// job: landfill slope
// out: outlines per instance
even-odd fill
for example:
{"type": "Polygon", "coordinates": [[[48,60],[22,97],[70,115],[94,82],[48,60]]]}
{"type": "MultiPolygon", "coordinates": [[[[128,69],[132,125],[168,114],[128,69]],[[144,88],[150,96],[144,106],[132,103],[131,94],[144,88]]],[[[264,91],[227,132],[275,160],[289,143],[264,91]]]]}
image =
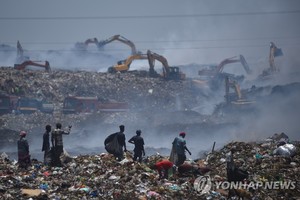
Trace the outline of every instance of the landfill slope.
{"type": "Polygon", "coordinates": [[[60,121],[64,127],[72,125],[72,137],[66,137],[66,145],[71,144],[73,146],[67,146],[71,152],[78,148],[87,149],[101,146],[106,135],[116,131],[120,124],[126,124],[126,134],[134,134],[136,129],[142,129],[148,145],[159,148],[164,147],[170,148],[170,142],[180,131],[187,131],[190,144],[193,143],[194,149],[197,153],[211,147],[212,143],[216,140],[218,145],[234,139],[248,139],[252,135],[260,139],[273,132],[272,127],[276,131],[281,131],[283,127],[288,127],[294,136],[299,126],[294,120],[300,110],[299,101],[299,93],[300,83],[293,83],[285,85],[252,88],[248,95],[256,98],[257,112],[221,112],[216,115],[205,115],[193,108],[206,107],[210,104],[217,108],[217,103],[224,101],[224,91],[212,91],[205,88],[194,88],[190,78],[184,81],[168,81],[158,78],[151,78],[138,71],[118,74],[72,70],[54,70],[50,73],[42,71],[16,70],[11,67],[0,67],[1,92],[16,95],[43,99],[53,103],[55,109],[53,115],[40,112],[27,115],[23,114],[10,114],[2,115],[0,119],[0,128],[15,131],[26,130],[29,134],[27,135],[33,149],[39,149],[44,128],[47,123],[53,126],[60,121]],[[69,115],[61,113],[63,101],[66,96],[96,96],[100,98],[127,102],[130,108],[128,112],[115,112],[111,113],[99,112],[91,114],[82,113],[69,115]],[[269,118],[269,123],[279,121],[270,126],[270,130],[265,130],[266,125],[265,121],[269,118]],[[85,138],[87,145],[78,147],[78,140],[85,138]],[[159,137],[161,143],[156,143],[159,137]],[[18,92],[14,89],[17,85],[18,92]],[[279,119],[273,119],[275,115],[279,119]],[[281,113],[285,113],[284,117],[281,113]]]}
{"type": "Polygon", "coordinates": [[[190,109],[198,105],[202,102],[201,97],[187,81],[168,81],[158,78],[151,78],[137,72],[114,74],[83,71],[54,70],[50,73],[42,71],[25,71],[16,70],[10,67],[0,67],[1,88],[2,92],[14,95],[30,97],[48,101],[54,103],[54,115],[38,112],[31,114],[10,114],[2,115],[0,119],[0,124],[2,129],[8,129],[16,131],[25,130],[28,132],[28,140],[32,143],[39,143],[46,124],[54,126],[57,122],[61,122],[64,126],[73,125],[72,132],[72,137],[79,136],[84,133],[93,134],[98,131],[102,138],[107,134],[113,131],[122,123],[126,125],[126,131],[134,133],[137,128],[152,130],[156,132],[166,133],[177,132],[184,129],[187,125],[191,126],[196,123],[202,124],[206,117],[190,109]],[[114,101],[125,102],[129,104],[129,112],[116,112],[110,113],[100,112],[89,114],[85,113],[71,114],[62,114],[63,99],[68,96],[96,96],[102,99],[106,99],[114,101]],[[18,87],[18,93],[14,88],[18,87]]]}
{"type": "MultiPolygon", "coordinates": [[[[138,73],[113,74],[79,71],[54,70],[50,73],[39,71],[18,71],[8,67],[0,67],[1,88],[2,92],[18,95],[9,85],[3,84],[7,79],[19,88],[18,92],[25,96],[48,100],[54,103],[55,111],[53,115],[37,112],[29,115],[21,114],[10,114],[2,115],[0,119],[1,131],[1,148],[0,169],[1,182],[0,193],[5,199],[143,199],[222,199],[228,194],[228,190],[216,188],[218,182],[226,180],[226,155],[232,148],[236,149],[234,156],[235,163],[250,174],[248,182],[260,181],[269,182],[285,181],[299,181],[299,141],[288,141],[298,149],[294,156],[273,155],[278,143],[274,138],[249,142],[227,142],[220,148],[221,138],[230,138],[230,131],[234,126],[241,137],[249,133],[256,135],[253,130],[243,133],[243,129],[239,129],[241,119],[245,120],[250,115],[233,115],[209,116],[196,112],[191,109],[204,103],[208,99],[207,94],[192,87],[189,81],[167,81],[156,78],[150,78],[138,73]],[[168,159],[169,147],[174,137],[182,130],[187,131],[187,142],[196,158],[194,161],[189,157],[189,162],[196,162],[199,166],[212,168],[208,175],[213,183],[206,192],[196,190],[193,185],[197,177],[190,174],[180,177],[174,176],[168,180],[159,180],[157,172],[149,168],[151,162],[160,159],[168,159]],[[149,163],[138,164],[132,161],[129,151],[126,159],[122,162],[118,162],[110,155],[105,153],[102,145],[105,137],[110,133],[115,132],[120,124],[125,124],[127,137],[131,136],[137,128],[141,128],[147,145],[146,150],[149,163]],[[42,163],[41,141],[46,123],[54,126],[59,120],[64,126],[73,125],[71,135],[64,138],[65,147],[71,156],[67,157],[64,168],[50,168],[42,163]],[[128,102],[131,109],[127,112],[104,113],[100,112],[89,114],[83,113],[66,115],[61,113],[63,98],[69,95],[86,96],[96,96],[114,100],[128,102]],[[30,152],[33,158],[31,168],[25,171],[18,169],[16,161],[16,142],[19,130],[25,130],[29,133],[27,138],[30,144],[30,152]],[[213,152],[198,157],[199,151],[207,150],[213,143],[217,139],[218,148],[213,152]],[[156,155],[161,150],[167,155],[156,155]]],[[[263,186],[251,191],[247,190],[254,199],[276,199],[280,196],[284,199],[296,199],[300,197],[298,182],[296,188],[267,190],[263,186]]],[[[269,104],[278,98],[284,98],[290,93],[295,94],[300,85],[296,83],[287,86],[273,87],[268,96],[261,97],[261,101],[269,104]]],[[[290,101],[294,107],[289,110],[298,111],[297,97],[290,101]]],[[[278,108],[287,110],[284,105],[278,108]]],[[[257,94],[262,89],[258,87],[257,94]]]]}
{"type": "Polygon", "coordinates": [[[299,164],[300,160],[299,153],[299,142],[293,141],[288,141],[297,149],[292,157],[288,156],[274,154],[274,150],[277,148],[278,140],[271,137],[263,141],[247,143],[245,142],[232,142],[227,144],[219,150],[209,153],[204,159],[190,160],[186,162],[193,163],[201,167],[209,168],[210,172],[200,175],[195,175],[187,173],[182,175],[178,174],[170,174],[169,179],[159,179],[157,172],[150,169],[151,163],[160,160],[169,158],[156,155],[150,156],[142,164],[132,161],[130,153],[126,153],[126,158],[120,162],[116,161],[113,156],[105,153],[93,155],[83,155],[72,157],[67,154],[63,157],[64,166],[51,168],[36,160],[32,160],[32,167],[26,170],[22,170],[18,169],[16,162],[8,158],[6,154],[2,154],[0,160],[0,170],[1,182],[0,193],[4,199],[120,199],[227,199],[229,189],[220,187],[227,187],[222,182],[227,180],[226,173],[226,155],[231,149],[235,149],[233,156],[233,160],[238,168],[249,171],[249,177],[240,190],[249,199],[300,199],[299,174],[299,164]],[[196,179],[203,175],[210,179],[210,184],[200,188],[195,186],[196,179]],[[292,182],[292,187],[282,188],[278,185],[285,182],[292,182]],[[266,183],[279,183],[272,189],[266,187],[266,183]],[[255,187],[255,183],[261,184],[255,187]]]}

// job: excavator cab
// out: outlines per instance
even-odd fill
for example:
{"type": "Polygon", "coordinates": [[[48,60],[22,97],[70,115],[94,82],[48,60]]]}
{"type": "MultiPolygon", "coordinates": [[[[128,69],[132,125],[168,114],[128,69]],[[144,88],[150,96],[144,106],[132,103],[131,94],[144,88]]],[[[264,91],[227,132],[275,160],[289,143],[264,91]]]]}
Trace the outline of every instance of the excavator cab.
{"type": "Polygon", "coordinates": [[[184,74],[181,72],[179,67],[169,67],[169,72],[167,77],[165,77],[169,80],[184,80],[186,78],[185,74],[184,74]]]}

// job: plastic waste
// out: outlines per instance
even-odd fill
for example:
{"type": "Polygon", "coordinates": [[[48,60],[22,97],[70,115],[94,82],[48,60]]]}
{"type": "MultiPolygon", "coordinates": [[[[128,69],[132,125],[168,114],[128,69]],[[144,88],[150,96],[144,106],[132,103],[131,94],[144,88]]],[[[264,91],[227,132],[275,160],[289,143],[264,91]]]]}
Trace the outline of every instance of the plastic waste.
{"type": "Polygon", "coordinates": [[[4,159],[8,159],[8,155],[4,152],[3,152],[0,157],[4,160],[4,159]]]}
{"type": "Polygon", "coordinates": [[[47,192],[48,188],[48,184],[41,184],[39,188],[43,190],[46,190],[47,192]]]}
{"type": "Polygon", "coordinates": [[[292,144],[286,144],[281,146],[280,146],[273,151],[274,156],[275,155],[279,155],[289,157],[294,156],[296,152],[296,147],[292,144]]]}
{"type": "Polygon", "coordinates": [[[169,186],[170,189],[176,191],[180,190],[181,189],[178,185],[174,184],[173,184],[169,186]]]}

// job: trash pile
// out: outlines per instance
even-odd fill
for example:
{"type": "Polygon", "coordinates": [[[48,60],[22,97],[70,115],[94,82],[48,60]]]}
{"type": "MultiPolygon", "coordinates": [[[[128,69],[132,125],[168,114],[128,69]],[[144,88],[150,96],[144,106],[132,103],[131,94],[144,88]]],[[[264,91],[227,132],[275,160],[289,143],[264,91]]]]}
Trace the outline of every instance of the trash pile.
{"type": "Polygon", "coordinates": [[[195,105],[196,95],[188,84],[180,81],[167,81],[157,78],[151,78],[146,76],[142,76],[138,73],[128,73],[116,74],[81,71],[74,71],[58,70],[47,73],[43,71],[19,71],[9,67],[0,67],[0,79],[2,80],[0,89],[9,94],[21,95],[43,99],[53,102],[58,109],[63,102],[65,96],[96,96],[100,98],[108,99],[118,101],[124,101],[129,103],[131,109],[153,110],[158,110],[162,109],[167,110],[175,107],[179,98],[183,106],[195,105]]]}
{"type": "MultiPolygon", "coordinates": [[[[34,138],[42,133],[46,124],[54,124],[58,121],[65,125],[73,124],[74,129],[84,127],[83,123],[93,121],[97,124],[111,124],[115,125],[121,122],[125,124],[134,124],[140,119],[144,119],[145,127],[153,125],[148,122],[152,122],[154,126],[170,122],[165,122],[169,117],[156,115],[160,114],[164,114],[169,111],[180,110],[188,110],[201,102],[197,93],[194,92],[188,82],[174,81],[167,81],[157,78],[151,78],[134,72],[118,74],[114,74],[82,71],[54,70],[50,73],[42,71],[16,70],[10,67],[0,67],[0,93],[21,96],[31,97],[53,103],[54,107],[54,114],[43,113],[39,111],[31,114],[6,114],[1,116],[0,121],[0,128],[7,129],[16,131],[25,130],[34,138]],[[90,114],[82,113],[65,115],[61,113],[64,97],[73,95],[80,96],[96,96],[103,99],[108,99],[128,103],[130,108],[129,112],[116,113],[96,113],[90,114]]],[[[194,115],[190,117],[180,116],[177,121],[187,120],[192,118],[201,120],[199,116],[194,117],[194,115]]],[[[138,121],[139,125],[141,125],[141,120],[138,121]]]]}
{"type": "Polygon", "coordinates": [[[125,199],[139,199],[143,200],[150,199],[226,199],[229,194],[229,190],[223,182],[227,180],[226,171],[226,155],[229,151],[234,150],[233,158],[237,167],[249,172],[249,176],[242,189],[236,189],[235,194],[245,198],[256,199],[300,199],[299,177],[300,167],[300,142],[290,141],[284,133],[275,135],[260,142],[232,142],[226,145],[222,149],[212,152],[202,159],[185,161],[196,164],[200,167],[207,167],[211,170],[200,175],[189,174],[181,175],[170,173],[168,179],[159,179],[158,172],[151,169],[150,165],[161,159],[169,159],[158,155],[148,156],[142,163],[133,162],[131,153],[126,151],[126,158],[119,162],[111,155],[105,153],[94,155],[82,155],[65,159],[63,167],[49,167],[36,160],[32,160],[32,166],[26,170],[19,169],[16,160],[10,160],[6,154],[2,153],[0,161],[0,172],[1,180],[0,192],[3,199],[125,199]],[[290,183],[289,187],[283,189],[279,187],[284,183],[290,183]],[[273,184],[274,188],[266,188],[266,184],[273,184]],[[277,149],[287,144],[290,148],[277,149]],[[199,182],[204,176],[207,182],[199,182]],[[261,183],[254,186],[253,183],[261,183]]]}
{"type": "Polygon", "coordinates": [[[218,151],[209,154],[206,159],[207,164],[213,169],[210,175],[212,182],[221,182],[226,180],[226,154],[232,150],[234,150],[233,158],[236,165],[241,169],[249,172],[249,177],[242,188],[248,192],[243,194],[247,194],[258,199],[278,199],[279,197],[282,199],[296,199],[300,198],[300,181],[299,183],[300,175],[299,176],[300,168],[300,145],[299,141],[289,141],[288,136],[283,133],[279,134],[277,133],[263,141],[246,143],[244,142],[231,142],[218,151]]]}

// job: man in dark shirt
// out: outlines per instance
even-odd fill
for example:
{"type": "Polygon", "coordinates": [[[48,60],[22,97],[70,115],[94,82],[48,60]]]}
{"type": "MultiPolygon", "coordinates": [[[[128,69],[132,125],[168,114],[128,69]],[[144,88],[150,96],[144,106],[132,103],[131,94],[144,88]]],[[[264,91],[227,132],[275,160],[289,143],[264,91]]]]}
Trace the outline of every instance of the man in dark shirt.
{"type": "Polygon", "coordinates": [[[119,126],[120,130],[117,134],[117,137],[119,145],[119,149],[116,151],[115,156],[118,160],[119,161],[123,160],[124,156],[124,152],[128,151],[127,150],[126,145],[126,138],[124,133],[125,129],[125,126],[123,125],[121,125],[119,126]]]}
{"type": "Polygon", "coordinates": [[[133,136],[128,142],[135,145],[134,151],[134,155],[133,160],[136,161],[138,157],[138,161],[141,162],[142,162],[142,156],[145,156],[144,145],[144,141],[142,137],[141,136],[141,130],[137,130],[136,132],[136,136],[133,136]]]}
{"type": "Polygon", "coordinates": [[[68,131],[65,131],[61,129],[62,125],[59,123],[56,124],[56,129],[53,130],[51,134],[51,138],[52,146],[54,150],[54,154],[53,158],[52,165],[60,167],[61,166],[62,166],[60,159],[60,156],[63,152],[63,136],[61,135],[69,135],[71,130],[71,126],[70,125],[68,131]]]}
{"type": "Polygon", "coordinates": [[[42,151],[44,151],[44,163],[47,164],[48,164],[48,160],[47,158],[49,157],[50,149],[50,144],[49,135],[51,131],[51,127],[50,125],[46,125],[45,129],[46,129],[45,133],[43,135],[43,140],[42,151]]]}

